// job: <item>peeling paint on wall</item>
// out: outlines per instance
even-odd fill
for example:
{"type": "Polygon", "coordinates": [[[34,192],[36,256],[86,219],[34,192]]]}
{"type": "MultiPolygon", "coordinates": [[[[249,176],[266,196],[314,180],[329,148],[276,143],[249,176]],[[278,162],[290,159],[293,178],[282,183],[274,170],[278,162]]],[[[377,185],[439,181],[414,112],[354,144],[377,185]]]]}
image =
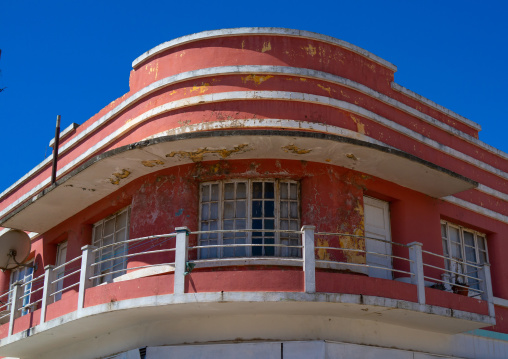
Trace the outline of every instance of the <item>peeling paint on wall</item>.
{"type": "Polygon", "coordinates": [[[210,85],[209,83],[202,83],[201,85],[197,85],[193,86],[190,90],[190,93],[198,91],[200,95],[201,94],[205,93],[210,85]]]}
{"type": "Polygon", "coordinates": [[[214,154],[218,156],[223,159],[227,158],[235,153],[241,153],[252,150],[248,148],[248,144],[243,144],[232,147],[232,149],[214,149],[202,148],[195,151],[175,151],[168,154],[165,156],[172,158],[176,156],[180,159],[189,159],[194,162],[198,162],[203,161],[204,155],[209,154],[214,154]]]}
{"type": "Polygon", "coordinates": [[[301,48],[304,49],[308,55],[313,56],[315,56],[317,52],[315,47],[310,44],[308,46],[304,47],[301,48]]]}
{"type": "Polygon", "coordinates": [[[153,167],[159,165],[164,165],[164,162],[160,160],[146,160],[141,162],[143,166],[148,167],[153,167]]]}
{"type": "Polygon", "coordinates": [[[306,154],[311,152],[313,150],[307,149],[301,149],[296,146],[292,144],[290,145],[289,145],[281,147],[283,151],[287,153],[302,154],[306,154]]]}
{"type": "Polygon", "coordinates": [[[317,84],[317,86],[325,91],[330,95],[331,95],[331,87],[327,87],[320,84],[317,84]]]}
{"type": "Polygon", "coordinates": [[[365,124],[362,123],[360,119],[351,114],[350,115],[351,118],[357,126],[357,131],[362,134],[365,134],[365,124]]]}
{"type": "Polygon", "coordinates": [[[265,76],[250,74],[252,75],[244,76],[246,77],[241,77],[243,83],[245,84],[251,81],[258,85],[259,85],[264,82],[271,78],[275,77],[271,75],[265,75],[265,76]]]}
{"type": "Polygon", "coordinates": [[[127,178],[131,173],[131,172],[123,168],[121,172],[114,173],[112,174],[114,178],[110,178],[110,182],[115,185],[119,185],[120,181],[121,180],[127,178]]]}

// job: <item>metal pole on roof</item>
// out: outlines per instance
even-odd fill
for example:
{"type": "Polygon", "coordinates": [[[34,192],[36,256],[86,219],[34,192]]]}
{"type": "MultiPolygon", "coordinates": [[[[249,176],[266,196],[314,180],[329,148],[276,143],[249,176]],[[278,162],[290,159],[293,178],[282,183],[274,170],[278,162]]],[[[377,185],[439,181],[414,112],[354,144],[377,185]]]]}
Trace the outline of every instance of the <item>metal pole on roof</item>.
{"type": "Polygon", "coordinates": [[[56,180],[57,165],[58,155],[59,142],[60,132],[60,122],[61,116],[57,115],[55,134],[55,136],[53,146],[53,156],[52,175],[51,184],[55,184],[56,180]]]}

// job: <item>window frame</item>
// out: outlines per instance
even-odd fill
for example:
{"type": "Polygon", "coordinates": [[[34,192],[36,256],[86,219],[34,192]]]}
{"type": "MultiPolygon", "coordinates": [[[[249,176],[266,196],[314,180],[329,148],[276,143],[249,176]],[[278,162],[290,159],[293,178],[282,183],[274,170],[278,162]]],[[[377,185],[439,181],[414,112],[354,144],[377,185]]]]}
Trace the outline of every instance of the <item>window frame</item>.
{"type": "MultiPolygon", "coordinates": [[[[55,263],[55,267],[58,267],[65,263],[66,263],[68,241],[66,240],[58,243],[55,263]]],[[[59,279],[65,275],[65,266],[56,270],[54,274],[54,278],[55,280],[59,279]]],[[[54,288],[54,292],[58,291],[63,289],[64,280],[59,280],[61,281],[56,282],[54,288]]],[[[53,301],[55,302],[61,299],[63,293],[59,292],[53,296],[53,301]]]]}
{"type": "MultiPolygon", "coordinates": [[[[467,272],[467,265],[479,266],[489,263],[488,247],[486,234],[442,219],[440,223],[442,244],[443,248],[443,255],[445,258],[445,269],[471,276],[475,275],[467,272]],[[458,243],[460,251],[460,258],[453,257],[452,239],[450,235],[450,227],[457,231],[459,242],[453,242],[458,243]],[[472,246],[466,243],[463,233],[470,233],[473,237],[474,246],[472,246]],[[468,260],[468,255],[466,251],[466,247],[470,248],[474,248],[474,254],[476,261],[468,260]],[[483,242],[483,249],[480,248],[479,242],[480,238],[483,242]],[[446,233],[442,232],[444,227],[446,233]],[[445,241],[446,243],[446,252],[445,249],[445,241]]],[[[448,282],[447,290],[452,290],[451,286],[456,283],[461,284],[465,284],[475,289],[479,289],[479,282],[469,278],[459,275],[451,273],[444,273],[444,280],[448,282]]],[[[477,271],[476,276],[478,276],[477,271]]]]}
{"type": "MultiPolygon", "coordinates": [[[[11,270],[10,276],[9,291],[9,302],[12,302],[12,294],[13,284],[17,282],[27,283],[33,279],[34,270],[33,263],[33,259],[24,265],[16,267],[16,268],[11,270]],[[23,279],[20,279],[18,274],[22,271],[26,271],[30,271],[29,275],[25,274],[23,275],[23,279]],[[13,278],[17,277],[17,279],[13,278]]],[[[19,297],[29,294],[29,295],[22,299],[21,307],[24,307],[30,303],[31,291],[33,283],[29,283],[31,284],[24,286],[24,289],[22,293],[18,293],[19,297]]],[[[21,311],[21,316],[28,314],[34,308],[28,307],[21,311]]],[[[10,311],[10,305],[9,308],[10,311]]]]}
{"type": "MultiPolygon", "coordinates": [[[[114,229],[111,235],[113,236],[112,243],[122,242],[129,239],[130,220],[131,208],[128,206],[101,220],[95,223],[94,224],[92,230],[92,244],[99,249],[95,254],[95,258],[94,263],[96,263],[109,258],[104,258],[104,253],[108,253],[109,250],[104,250],[100,248],[104,246],[104,237],[110,236],[110,234],[104,236],[105,223],[111,220],[114,220],[114,229]],[[126,212],[126,222],[123,228],[117,229],[116,226],[116,219],[126,212]],[[124,229],[125,229],[125,234],[123,239],[117,240],[117,233],[124,229]],[[101,225],[101,234],[100,239],[96,239],[97,229],[101,225]]],[[[110,247],[113,254],[110,258],[110,260],[96,266],[94,270],[94,276],[105,274],[105,275],[94,279],[94,286],[106,283],[111,283],[116,278],[126,273],[127,267],[127,258],[121,258],[121,263],[122,271],[107,275],[109,272],[113,272],[120,269],[115,269],[119,264],[115,264],[115,259],[122,255],[128,254],[128,246],[126,242],[118,246],[114,245],[110,247]],[[102,269],[104,265],[111,262],[113,264],[109,267],[102,269]],[[115,254],[118,250],[120,251],[119,255],[115,254]]]]}
{"type": "MultiPolygon", "coordinates": [[[[235,197],[236,195],[237,183],[246,183],[246,193],[245,197],[246,205],[245,216],[246,224],[246,229],[252,229],[252,223],[253,219],[257,219],[264,220],[271,217],[259,217],[253,218],[252,204],[253,200],[265,201],[265,197],[253,199],[253,183],[257,182],[270,183],[274,183],[274,242],[275,246],[273,255],[266,254],[265,249],[270,245],[263,245],[265,236],[261,236],[262,240],[262,244],[258,244],[262,248],[263,254],[254,256],[253,257],[252,252],[253,247],[258,245],[252,243],[253,235],[253,231],[246,232],[245,241],[245,256],[224,256],[224,233],[218,233],[216,238],[218,247],[216,253],[203,256],[203,249],[198,250],[198,259],[214,259],[256,257],[301,257],[301,250],[297,248],[296,255],[282,255],[284,248],[277,246],[281,244],[281,232],[277,232],[281,229],[281,221],[285,219],[281,215],[281,203],[283,200],[288,202],[297,201],[297,209],[296,207],[297,218],[292,220],[298,221],[296,230],[300,230],[301,213],[300,209],[301,205],[300,182],[296,180],[287,179],[265,178],[256,178],[252,179],[244,178],[233,179],[210,181],[200,183],[199,190],[199,230],[204,231],[203,225],[207,220],[209,226],[212,221],[203,219],[203,190],[204,186],[218,185],[217,216],[217,231],[223,230],[224,224],[224,210],[226,201],[237,201],[237,198],[231,199],[225,199],[224,194],[224,189],[227,184],[235,183],[235,197]],[[281,184],[296,184],[296,199],[283,199],[281,196],[281,184]]],[[[201,234],[198,239],[199,245],[209,245],[201,243],[205,241],[209,244],[210,238],[203,239],[201,234]]],[[[301,240],[300,236],[294,239],[288,236],[287,240],[290,246],[292,240],[296,239],[301,246],[301,240]]],[[[267,230],[262,230],[263,233],[270,232],[267,230]]],[[[212,203],[210,200],[204,203],[212,203]]],[[[288,252],[293,249],[289,247],[288,252]]],[[[292,219],[288,217],[288,222],[292,219]]],[[[263,193],[265,188],[263,184],[263,193]]],[[[236,220],[236,217],[231,218],[236,220]]]]}

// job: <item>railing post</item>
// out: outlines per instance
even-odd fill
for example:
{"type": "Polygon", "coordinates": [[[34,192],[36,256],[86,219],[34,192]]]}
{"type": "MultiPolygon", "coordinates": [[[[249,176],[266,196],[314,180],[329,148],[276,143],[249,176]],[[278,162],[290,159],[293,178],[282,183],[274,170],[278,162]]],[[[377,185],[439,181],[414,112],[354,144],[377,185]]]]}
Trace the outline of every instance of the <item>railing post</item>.
{"type": "Polygon", "coordinates": [[[315,258],[315,253],[314,232],[316,227],[311,225],[304,225],[301,229],[302,233],[303,257],[304,284],[304,289],[306,293],[316,293],[316,288],[315,265],[316,265],[315,258]]]}
{"type": "Polygon", "coordinates": [[[80,316],[84,307],[85,291],[92,286],[92,280],[89,279],[92,275],[94,267],[92,265],[94,262],[95,257],[93,251],[96,247],[91,245],[87,245],[82,247],[81,267],[78,297],[77,315],[80,316]]]}
{"type": "Polygon", "coordinates": [[[419,242],[413,242],[408,244],[409,248],[409,258],[411,261],[410,266],[410,270],[412,274],[411,283],[417,286],[417,295],[419,304],[425,304],[426,299],[425,296],[425,289],[424,272],[423,265],[422,246],[423,244],[419,242]]]}
{"type": "Polygon", "coordinates": [[[19,281],[13,284],[13,286],[11,296],[10,320],[9,323],[8,336],[11,336],[13,333],[14,322],[15,320],[19,315],[19,309],[22,305],[22,301],[20,297],[21,296],[23,292],[21,288],[21,286],[23,282],[19,281]]]}
{"type": "Polygon", "coordinates": [[[41,324],[46,322],[46,312],[50,299],[50,294],[52,291],[53,286],[52,283],[54,280],[54,274],[53,270],[54,266],[52,265],[48,265],[44,268],[45,270],[44,283],[42,300],[41,309],[40,322],[41,324]]]}
{"type": "Polygon", "coordinates": [[[479,279],[482,281],[480,287],[483,292],[481,296],[482,299],[488,302],[488,308],[489,316],[495,317],[495,310],[493,300],[493,295],[491,277],[490,268],[490,264],[484,263],[482,267],[478,269],[479,279]]]}
{"type": "Polygon", "coordinates": [[[177,227],[175,229],[177,234],[176,237],[175,262],[174,281],[174,294],[181,294],[185,293],[185,277],[186,265],[188,258],[188,235],[190,231],[187,227],[177,227]]]}

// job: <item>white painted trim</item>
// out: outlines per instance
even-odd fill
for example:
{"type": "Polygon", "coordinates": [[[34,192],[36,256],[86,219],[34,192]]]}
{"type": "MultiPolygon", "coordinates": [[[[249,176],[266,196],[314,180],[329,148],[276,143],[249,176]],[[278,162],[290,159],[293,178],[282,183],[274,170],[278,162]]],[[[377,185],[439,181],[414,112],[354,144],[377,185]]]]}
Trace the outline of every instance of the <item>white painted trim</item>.
{"type": "Polygon", "coordinates": [[[453,196],[447,196],[440,199],[452,203],[465,209],[486,216],[500,221],[508,224],[508,216],[499,213],[485,208],[453,196]]]}
{"type": "Polygon", "coordinates": [[[406,88],[392,81],[391,85],[392,89],[401,93],[418,101],[443,113],[473,128],[478,131],[481,131],[481,125],[470,120],[438,104],[433,101],[406,88]]]}
{"type": "Polygon", "coordinates": [[[508,194],[503,193],[494,189],[489,187],[482,184],[481,185],[480,183],[476,189],[477,190],[484,193],[492,196],[505,201],[508,201],[508,194]]]}
{"type": "MultiPolygon", "coordinates": [[[[202,292],[198,293],[168,294],[129,299],[105,303],[90,307],[83,308],[79,316],[76,311],[67,314],[35,326],[30,329],[31,335],[36,335],[69,322],[104,313],[138,308],[163,306],[175,304],[201,305],[205,303],[261,303],[272,302],[276,303],[287,302],[346,304],[364,306],[378,306],[386,309],[407,310],[428,314],[488,324],[495,325],[495,318],[485,315],[425,304],[421,304],[389,298],[356,294],[330,293],[277,292],[202,292]]],[[[7,345],[26,338],[26,332],[22,331],[0,340],[0,347],[7,345]]]]}
{"type": "MultiPolygon", "coordinates": [[[[76,123],[72,123],[60,133],[60,135],[59,139],[62,140],[69,136],[75,129],[77,129],[80,125],[76,123]]],[[[49,143],[49,147],[53,147],[54,141],[56,139],[52,138],[49,143]]]]}
{"type": "MultiPolygon", "coordinates": [[[[171,134],[186,133],[211,129],[247,127],[285,127],[303,129],[310,129],[358,139],[368,142],[384,145],[383,143],[356,132],[328,125],[290,120],[270,119],[261,120],[257,119],[250,119],[248,120],[234,120],[202,123],[190,126],[186,126],[159,133],[148,138],[154,138],[171,134]]],[[[162,105],[143,114],[132,120],[116,131],[98,143],[66,166],[62,168],[58,171],[58,176],[62,175],[96,152],[121,135],[133,126],[137,124],[161,113],[168,108],[176,108],[175,101],[168,104],[162,105]]],[[[508,223],[508,217],[498,213],[473,204],[459,199],[454,197],[448,196],[443,199],[465,208],[486,216],[508,223]],[[478,208],[478,210],[473,210],[473,208],[478,208]]],[[[39,188],[45,184],[49,184],[50,180],[49,177],[38,186],[23,196],[0,212],[0,217],[3,216],[19,204],[37,193],[39,188]]],[[[194,103],[199,103],[205,96],[208,97],[215,95],[213,94],[182,100],[189,106],[189,100],[192,99],[194,103]]],[[[483,192],[492,194],[495,190],[485,186],[482,188],[483,192]]],[[[264,92],[250,92],[250,96],[262,96],[264,92]]],[[[295,95],[306,95],[287,93],[295,99],[295,95]]],[[[238,92],[245,96],[248,92],[238,92]]],[[[312,96],[317,99],[322,96],[312,96]]],[[[32,200],[33,201],[39,197],[35,196],[32,200]]],[[[442,149],[447,147],[441,146],[442,149]]],[[[333,99],[323,98],[329,100],[333,99]]]]}
{"type": "Polygon", "coordinates": [[[504,299],[499,297],[493,297],[493,301],[494,305],[500,306],[508,308],[508,299],[504,299]]]}
{"type": "MultiPolygon", "coordinates": [[[[481,141],[414,109],[375,91],[365,86],[341,77],[313,70],[273,66],[252,66],[232,66],[202,69],[183,73],[168,77],[153,83],[134,94],[122,102],[116,107],[97,120],[77,136],[61,147],[59,152],[61,155],[76,145],[84,138],[96,130],[126,108],[153,92],[165,86],[194,78],[198,78],[213,75],[220,75],[236,73],[258,73],[291,74],[334,82],[350,87],[378,99],[413,115],[429,123],[464,139],[490,152],[503,158],[508,159],[508,154],[486,144],[481,141]]],[[[52,155],[51,155],[4,191],[0,194],[0,198],[5,196],[34,174],[52,162],[52,155]]],[[[43,184],[45,187],[49,182],[43,184]]]]}
{"type": "Polygon", "coordinates": [[[221,29],[217,30],[205,31],[180,37],[163,43],[149,50],[141,55],[132,62],[132,67],[135,68],[150,58],[162,52],[177,46],[180,46],[191,42],[208,39],[224,37],[263,35],[297,37],[315,40],[327,43],[341,47],[356,53],[389,69],[395,72],[397,71],[397,67],[389,62],[359,47],[344,41],[329,36],[307,31],[283,28],[267,27],[242,27],[244,28],[221,29]]]}
{"type": "MultiPolygon", "coordinates": [[[[166,135],[199,131],[210,129],[229,128],[235,128],[242,127],[243,122],[250,127],[271,127],[269,126],[277,127],[279,121],[283,127],[300,129],[303,128],[318,131],[323,131],[372,143],[387,146],[383,143],[356,132],[328,125],[290,120],[268,119],[261,120],[257,119],[248,119],[246,120],[232,120],[214,122],[200,123],[196,125],[182,127],[162,132],[161,136],[166,135]]],[[[58,170],[57,177],[60,177],[78,165],[88,157],[91,156],[133,126],[138,124],[140,118],[146,120],[159,114],[149,110],[150,117],[145,116],[147,113],[141,115],[129,122],[119,129],[107,137],[102,140],[70,163],[58,170]]],[[[36,200],[40,194],[36,194],[49,184],[52,178],[48,177],[37,186],[19,198],[0,212],[1,217],[26,200],[33,196],[32,201],[36,200]]],[[[148,138],[160,137],[156,135],[148,138]]],[[[200,95],[196,101],[199,102],[200,95]]],[[[187,100],[180,100],[187,102],[187,100]]]]}
{"type": "Polygon", "coordinates": [[[153,117],[175,110],[192,106],[208,103],[243,100],[260,100],[265,99],[269,100],[292,101],[311,103],[328,106],[351,112],[358,115],[369,119],[437,150],[503,178],[508,180],[508,173],[505,172],[454,149],[442,144],[408,128],[370,111],[351,103],[323,96],[301,93],[278,91],[232,91],[234,92],[218,93],[202,95],[169,102],[154,108],[134,118],[87,150],[59,171],[59,175],[67,171],[72,167],[83,159],[88,157],[128,131],[153,117]]]}

